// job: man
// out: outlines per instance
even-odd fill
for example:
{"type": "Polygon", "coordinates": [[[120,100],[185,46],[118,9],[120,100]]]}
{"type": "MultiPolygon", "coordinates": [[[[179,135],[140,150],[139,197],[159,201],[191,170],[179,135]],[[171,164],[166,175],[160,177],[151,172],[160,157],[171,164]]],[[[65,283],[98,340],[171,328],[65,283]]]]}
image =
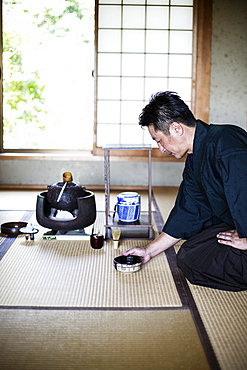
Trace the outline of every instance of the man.
{"type": "Polygon", "coordinates": [[[123,255],[134,254],[142,257],[142,263],[146,263],[152,258],[175,244],[181,239],[186,240],[181,247],[177,255],[177,264],[189,281],[194,284],[225,290],[238,291],[247,289],[247,133],[239,127],[231,125],[209,125],[195,118],[187,106],[176,93],[167,91],[155,94],[144,108],[139,118],[139,123],[142,127],[147,126],[151,136],[157,143],[162,153],[167,153],[179,159],[187,155],[183,176],[183,180],[180,186],[175,205],[170,214],[159,237],[145,248],[135,247],[123,253],[123,255]]]}

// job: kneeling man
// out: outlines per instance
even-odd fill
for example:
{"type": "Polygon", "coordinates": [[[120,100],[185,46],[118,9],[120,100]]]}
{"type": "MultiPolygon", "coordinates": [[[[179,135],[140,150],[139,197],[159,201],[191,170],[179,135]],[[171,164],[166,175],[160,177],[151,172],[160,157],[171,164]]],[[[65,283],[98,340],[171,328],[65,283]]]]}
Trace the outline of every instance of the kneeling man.
{"type": "Polygon", "coordinates": [[[213,288],[232,291],[239,291],[247,289],[247,133],[242,128],[232,125],[210,125],[196,119],[188,107],[176,93],[167,91],[155,94],[144,108],[139,118],[139,123],[142,127],[147,126],[150,134],[162,153],[167,153],[179,159],[187,155],[182,181],[175,204],[159,237],[145,248],[134,247],[123,253],[125,255],[131,254],[141,256],[144,264],[182,239],[186,240],[181,247],[177,255],[177,264],[191,283],[213,288]]]}

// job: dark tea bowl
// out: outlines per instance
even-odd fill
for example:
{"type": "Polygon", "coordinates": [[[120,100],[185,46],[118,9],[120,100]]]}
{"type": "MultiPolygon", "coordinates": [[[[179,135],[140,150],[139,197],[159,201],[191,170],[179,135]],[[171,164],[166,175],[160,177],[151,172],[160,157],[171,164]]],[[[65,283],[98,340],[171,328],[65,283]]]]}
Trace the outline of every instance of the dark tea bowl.
{"type": "Polygon", "coordinates": [[[142,261],[141,257],[133,255],[123,256],[124,255],[116,257],[113,261],[114,265],[114,266],[116,270],[125,273],[132,273],[137,271],[140,270],[142,261]]]}

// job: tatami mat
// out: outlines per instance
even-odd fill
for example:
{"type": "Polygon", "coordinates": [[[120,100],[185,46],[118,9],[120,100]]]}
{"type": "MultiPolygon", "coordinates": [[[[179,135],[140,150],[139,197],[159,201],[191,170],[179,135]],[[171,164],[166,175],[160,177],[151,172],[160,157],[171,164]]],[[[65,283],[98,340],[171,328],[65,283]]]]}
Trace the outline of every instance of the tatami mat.
{"type": "Polygon", "coordinates": [[[26,211],[20,211],[16,210],[18,211],[0,211],[0,224],[6,223],[7,222],[11,222],[20,221],[24,215],[25,215],[26,211]]]}
{"type": "MultiPolygon", "coordinates": [[[[199,286],[191,284],[187,281],[189,287],[207,333],[221,368],[225,370],[247,370],[247,291],[237,292],[223,291],[199,286]]],[[[176,252],[178,251],[183,241],[180,241],[175,247],[176,252]]]]}
{"type": "MultiPolygon", "coordinates": [[[[159,370],[196,369],[207,369],[208,367],[189,309],[182,306],[176,288],[165,254],[155,257],[136,274],[126,275],[114,270],[112,263],[115,253],[111,241],[106,242],[102,250],[93,250],[87,241],[46,241],[41,239],[45,229],[36,224],[35,212],[31,220],[40,230],[34,242],[28,241],[22,236],[12,240],[11,245],[0,262],[0,277],[1,281],[0,300],[1,329],[0,336],[3,357],[0,360],[0,367],[4,369],[42,369],[47,368],[58,369],[130,369],[138,368],[159,370]],[[34,306],[42,309],[27,309],[34,306]],[[121,326],[126,321],[126,329],[121,326]],[[138,354],[133,360],[133,353],[138,354]],[[148,310],[138,310],[144,307],[148,310]]],[[[208,336],[218,360],[221,370],[247,370],[247,292],[225,292],[192,285],[187,283],[208,336]]],[[[121,241],[119,252],[135,245],[145,246],[149,241],[121,241]]],[[[0,222],[12,221],[12,215],[17,220],[25,216],[24,210],[7,217],[0,212],[0,222]]],[[[102,211],[96,221],[96,229],[104,230],[104,214],[102,211]]],[[[175,247],[176,252],[182,242],[175,247]]],[[[2,237],[3,244],[7,239],[2,237]]]]}
{"type": "Polygon", "coordinates": [[[102,370],[135,370],[139,369],[146,370],[209,370],[209,366],[192,320],[189,310],[142,311],[133,311],[109,310],[103,311],[87,310],[83,311],[79,310],[0,310],[0,317],[2,321],[0,337],[0,347],[5,349],[1,355],[0,364],[2,370],[57,370],[69,369],[102,370]]]}
{"type": "Polygon", "coordinates": [[[239,292],[220,291],[208,288],[195,286],[189,283],[189,286],[196,304],[199,310],[202,319],[210,340],[212,344],[221,367],[225,370],[246,370],[247,366],[247,291],[239,292]]]}
{"type": "Polygon", "coordinates": [[[165,307],[182,306],[165,254],[161,255],[142,266],[141,270],[132,274],[124,274],[115,270],[112,263],[114,257],[124,250],[136,245],[143,246],[147,245],[148,241],[122,240],[118,251],[114,250],[112,241],[107,241],[102,249],[96,251],[90,247],[89,241],[71,240],[43,240],[42,236],[45,230],[40,227],[40,232],[35,237],[35,241],[26,241],[24,236],[19,235],[1,261],[0,278],[1,283],[0,306],[82,307],[165,307]]]}

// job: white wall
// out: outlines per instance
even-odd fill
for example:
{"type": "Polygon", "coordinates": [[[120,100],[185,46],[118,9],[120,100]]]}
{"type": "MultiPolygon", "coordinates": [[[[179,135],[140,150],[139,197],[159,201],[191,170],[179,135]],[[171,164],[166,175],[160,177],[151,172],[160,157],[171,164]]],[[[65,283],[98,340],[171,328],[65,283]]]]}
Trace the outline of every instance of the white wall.
{"type": "MultiPolygon", "coordinates": [[[[68,171],[72,172],[74,180],[84,186],[91,185],[104,185],[104,165],[102,160],[100,161],[45,161],[35,160],[31,161],[19,160],[4,160],[0,161],[0,184],[37,185],[46,185],[55,183],[62,180],[62,176],[63,172],[68,171]]],[[[113,162],[111,164],[111,185],[124,186],[147,186],[147,162],[113,162]]],[[[181,180],[181,175],[184,163],[168,163],[152,162],[152,183],[156,186],[178,186],[181,180]]]]}
{"type": "Polygon", "coordinates": [[[210,111],[210,122],[215,123],[233,123],[247,129],[247,0],[213,0],[213,23],[212,44],[211,67],[210,111]]]}

